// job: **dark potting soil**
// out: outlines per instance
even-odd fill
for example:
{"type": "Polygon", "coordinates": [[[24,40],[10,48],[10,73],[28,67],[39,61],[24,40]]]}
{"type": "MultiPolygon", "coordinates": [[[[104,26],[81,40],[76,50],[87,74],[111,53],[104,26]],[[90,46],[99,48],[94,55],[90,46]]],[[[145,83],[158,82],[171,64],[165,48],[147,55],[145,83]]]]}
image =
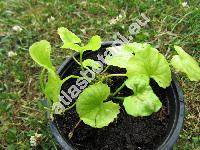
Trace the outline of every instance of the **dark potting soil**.
{"type": "MultiPolygon", "coordinates": [[[[75,129],[74,128],[79,121],[79,117],[74,107],[67,112],[62,115],[54,115],[54,121],[63,137],[65,137],[66,141],[78,150],[151,150],[156,149],[158,145],[162,142],[166,135],[168,130],[169,118],[168,102],[169,100],[166,91],[158,86],[154,81],[151,81],[151,85],[154,91],[161,101],[163,105],[160,111],[151,115],[147,117],[135,117],[131,116],[126,113],[122,103],[115,101],[121,105],[120,113],[116,119],[106,127],[99,129],[91,127],[85,124],[81,121],[75,129]],[[68,136],[73,130],[73,136],[69,140],[68,136]]],[[[70,74],[79,75],[80,67],[73,61],[66,66],[66,71],[60,76],[64,77],[70,75],[70,74]]],[[[107,83],[111,89],[111,92],[115,91],[124,81],[127,78],[123,77],[111,77],[107,83]]],[[[72,85],[76,85],[76,79],[71,79],[63,85],[61,89],[67,92],[68,88],[72,85]]],[[[116,67],[110,67],[107,71],[107,73],[125,73],[125,69],[120,69],[116,67]]],[[[130,90],[125,87],[118,96],[128,96],[133,94],[131,90],[130,90]]],[[[91,58],[97,60],[97,52],[91,52],[84,55],[84,58],[91,58]]],[[[103,51],[98,51],[99,55],[103,53],[105,49],[101,50],[103,51]]],[[[73,99],[73,103],[74,101],[77,99],[73,99]]]]}

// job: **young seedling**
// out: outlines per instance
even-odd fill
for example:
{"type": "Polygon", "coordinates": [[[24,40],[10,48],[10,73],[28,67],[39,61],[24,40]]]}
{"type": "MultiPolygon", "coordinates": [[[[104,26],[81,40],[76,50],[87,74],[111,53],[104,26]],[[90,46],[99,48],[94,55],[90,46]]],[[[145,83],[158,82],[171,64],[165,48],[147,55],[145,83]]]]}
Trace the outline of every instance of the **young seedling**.
{"type": "MultiPolygon", "coordinates": [[[[84,45],[83,44],[81,41],[82,40],[73,33],[66,28],[62,27],[58,29],[58,33],[64,44],[61,48],[67,49],[71,49],[79,53],[80,55],[80,63],[82,70],[84,66],[83,65],[82,59],[83,55],[83,51],[84,52],[88,50],[96,51],[97,50],[101,47],[101,38],[97,35],[93,36],[89,41],[88,44],[84,45]]],[[[73,58],[75,59],[74,56],[73,58]]]]}
{"type": "MultiPolygon", "coordinates": [[[[155,112],[159,111],[162,106],[162,104],[159,99],[153,91],[150,85],[150,78],[156,81],[160,87],[167,88],[170,84],[172,79],[171,76],[171,71],[170,67],[173,66],[177,71],[185,73],[191,81],[200,81],[200,68],[197,62],[180,47],[174,45],[174,47],[178,54],[173,57],[169,64],[165,57],[149,44],[143,43],[131,43],[118,46],[117,50],[113,47],[107,49],[114,55],[106,57],[107,66],[115,66],[126,69],[126,74],[100,74],[101,78],[97,78],[94,82],[82,91],[73,107],[76,105],[76,110],[81,120],[86,124],[96,128],[101,128],[110,124],[117,116],[120,112],[120,108],[119,104],[113,101],[115,99],[123,102],[123,105],[127,113],[132,116],[137,117],[148,116],[155,112]],[[127,78],[122,85],[118,87],[114,93],[111,93],[109,86],[105,79],[111,77],[115,77],[118,76],[126,76],[127,78]],[[133,91],[133,95],[126,97],[118,97],[119,93],[125,86],[133,91]]],[[[47,98],[52,105],[59,102],[59,97],[62,84],[71,78],[80,78],[77,76],[71,75],[62,80],[58,76],[55,71],[55,67],[51,64],[50,55],[51,47],[48,41],[43,40],[35,43],[30,47],[30,54],[34,61],[44,68],[48,73],[48,81],[46,82],[44,78],[44,70],[41,76],[41,86],[47,98]]],[[[80,53],[80,63],[75,59],[82,69],[99,68],[99,64],[94,60],[90,59],[83,61],[82,57],[84,52],[87,50],[97,51],[101,45],[101,40],[99,36],[93,36],[87,44],[83,46],[80,39],[75,34],[63,27],[58,29],[58,33],[64,43],[63,48],[73,50],[80,53]]],[[[73,135],[72,131],[71,135],[73,135]]]]}
{"type": "Polygon", "coordinates": [[[52,64],[50,57],[51,50],[51,46],[49,42],[45,40],[41,40],[40,42],[37,42],[32,45],[29,50],[30,55],[34,61],[44,68],[44,69],[41,74],[40,79],[41,88],[50,104],[57,103],[55,102],[59,102],[58,96],[59,97],[62,84],[66,81],[71,78],[78,78],[78,76],[71,75],[71,76],[64,78],[66,79],[61,80],[57,74],[56,71],[55,67],[52,64]],[[48,74],[48,80],[49,81],[45,82],[45,70],[47,70],[48,74]]]}

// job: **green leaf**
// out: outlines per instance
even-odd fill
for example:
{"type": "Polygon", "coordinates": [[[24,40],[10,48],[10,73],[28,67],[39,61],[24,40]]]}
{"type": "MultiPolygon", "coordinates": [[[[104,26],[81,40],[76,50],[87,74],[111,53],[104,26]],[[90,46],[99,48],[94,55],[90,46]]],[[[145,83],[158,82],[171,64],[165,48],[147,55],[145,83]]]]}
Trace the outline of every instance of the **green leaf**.
{"type": "Polygon", "coordinates": [[[64,45],[60,48],[68,48],[76,51],[77,52],[83,52],[87,50],[91,50],[94,51],[98,50],[101,46],[101,40],[100,36],[96,35],[92,37],[86,45],[82,47],[79,45],[75,43],[81,43],[81,40],[74,34],[65,28],[62,27],[58,29],[58,34],[59,34],[61,38],[64,43],[64,45]]]}
{"type": "Polygon", "coordinates": [[[68,49],[68,48],[73,50],[77,52],[81,52],[82,51],[82,47],[77,44],[71,43],[64,43],[64,45],[60,48],[64,48],[68,49]]]}
{"type": "Polygon", "coordinates": [[[96,51],[97,50],[101,47],[101,40],[100,36],[96,35],[92,37],[88,43],[89,44],[87,44],[84,46],[82,48],[83,51],[88,50],[96,51]]]}
{"type": "Polygon", "coordinates": [[[172,60],[171,61],[172,66],[178,71],[185,73],[191,81],[199,81],[200,79],[200,68],[198,62],[197,62],[188,54],[180,47],[178,46],[174,46],[175,50],[177,51],[178,55],[173,56],[172,60]]]}
{"type": "Polygon", "coordinates": [[[40,84],[40,88],[42,92],[44,92],[45,86],[45,81],[46,69],[43,68],[42,72],[40,74],[40,79],[39,77],[40,84]]]}
{"type": "Polygon", "coordinates": [[[109,50],[111,52],[112,56],[108,55],[107,55],[105,59],[107,64],[108,65],[117,66],[121,68],[126,68],[128,61],[133,55],[132,52],[124,49],[123,46],[117,46],[115,47],[111,47],[106,50],[109,50]]]}
{"type": "Polygon", "coordinates": [[[119,105],[114,103],[110,101],[108,102],[104,102],[108,97],[110,93],[110,88],[105,84],[101,83],[97,83],[97,84],[92,85],[85,89],[80,95],[76,103],[76,107],[77,113],[78,113],[81,120],[86,124],[96,128],[101,128],[108,125],[110,123],[116,118],[119,113],[119,105]]]}
{"type": "Polygon", "coordinates": [[[150,45],[146,45],[148,46],[143,50],[139,52],[135,53],[135,55],[130,58],[127,65],[126,70],[127,68],[127,76],[130,77],[137,75],[145,75],[149,77],[149,78],[153,78],[159,85],[161,87],[165,88],[169,86],[171,82],[171,73],[170,69],[169,64],[163,55],[158,52],[154,47],[153,49],[150,45]]]}
{"type": "Polygon", "coordinates": [[[16,150],[17,149],[17,145],[13,144],[9,144],[6,149],[7,150],[16,150]]]}
{"type": "Polygon", "coordinates": [[[73,33],[66,28],[62,27],[58,28],[58,33],[64,44],[67,43],[74,43],[72,44],[77,43],[81,43],[81,39],[78,37],[73,33]]]}
{"type": "Polygon", "coordinates": [[[135,92],[133,93],[138,93],[144,91],[145,89],[145,87],[149,86],[149,77],[145,75],[136,75],[138,76],[133,76],[128,78],[125,82],[125,84],[128,88],[133,90],[135,92]]]}
{"type": "Polygon", "coordinates": [[[91,67],[95,69],[99,69],[101,66],[98,62],[91,59],[87,59],[83,61],[83,65],[86,69],[86,67],[91,67]]]}
{"type": "Polygon", "coordinates": [[[41,66],[47,69],[48,70],[54,70],[54,66],[53,68],[50,58],[51,46],[49,42],[45,40],[41,40],[41,41],[35,43],[30,47],[29,51],[30,55],[34,61],[38,63],[41,66]]]}
{"type": "Polygon", "coordinates": [[[50,71],[48,74],[48,82],[46,83],[45,90],[45,94],[48,100],[52,100],[54,103],[59,101],[59,97],[62,84],[62,80],[59,77],[55,72],[50,71]]]}
{"type": "Polygon", "coordinates": [[[161,108],[162,104],[158,98],[153,92],[153,91],[150,86],[143,92],[132,96],[130,96],[125,98],[123,104],[127,113],[135,117],[140,116],[148,116],[152,114],[154,112],[156,112],[161,108]]]}
{"type": "Polygon", "coordinates": [[[123,47],[124,49],[133,53],[141,52],[141,51],[145,50],[146,47],[150,45],[149,44],[143,43],[139,43],[133,42],[135,43],[128,43],[123,45],[123,47]]]}
{"type": "Polygon", "coordinates": [[[162,105],[159,99],[154,93],[152,89],[149,85],[149,78],[146,76],[135,76],[131,78],[130,78],[125,82],[126,86],[134,91],[134,95],[130,96],[125,98],[123,104],[127,113],[135,117],[140,116],[148,116],[152,114],[153,112],[157,112],[161,107],[162,105]]]}
{"type": "Polygon", "coordinates": [[[17,139],[17,131],[16,127],[12,127],[14,128],[10,128],[8,129],[6,137],[7,143],[12,143],[16,141],[17,139]]]}
{"type": "Polygon", "coordinates": [[[67,48],[77,51],[75,52],[80,52],[82,50],[81,46],[80,46],[77,44],[75,43],[81,43],[81,39],[79,38],[73,33],[66,28],[62,27],[61,27],[59,28],[58,29],[58,33],[64,44],[63,45],[61,48],[67,48]]]}

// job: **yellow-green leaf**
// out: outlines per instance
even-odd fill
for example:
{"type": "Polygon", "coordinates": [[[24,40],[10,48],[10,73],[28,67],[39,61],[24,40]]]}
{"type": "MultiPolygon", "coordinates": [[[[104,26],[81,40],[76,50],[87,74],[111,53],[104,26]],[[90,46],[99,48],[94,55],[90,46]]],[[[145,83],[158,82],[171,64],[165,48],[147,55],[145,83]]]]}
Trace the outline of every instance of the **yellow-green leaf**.
{"type": "Polygon", "coordinates": [[[81,39],[78,37],[73,33],[66,28],[62,27],[58,28],[58,33],[60,36],[60,37],[65,45],[66,42],[67,43],[81,43],[81,39]]]}
{"type": "Polygon", "coordinates": [[[77,52],[81,52],[82,51],[82,47],[77,44],[71,43],[64,43],[64,45],[60,47],[63,48],[70,49],[76,51],[77,52]]]}
{"type": "Polygon", "coordinates": [[[145,91],[145,87],[149,86],[149,77],[145,75],[136,75],[138,76],[133,76],[128,78],[125,82],[125,84],[128,88],[133,90],[135,92],[133,93],[138,93],[143,91],[144,89],[145,91]]]}
{"type": "Polygon", "coordinates": [[[139,43],[135,42],[133,43],[128,43],[123,45],[123,48],[128,51],[134,53],[140,52],[144,50],[149,44],[145,43],[139,43]]]}
{"type": "Polygon", "coordinates": [[[161,54],[154,48],[149,45],[147,45],[142,51],[138,52],[136,52],[134,56],[132,56],[129,60],[126,68],[127,70],[127,76],[130,77],[137,75],[145,75],[149,77],[149,78],[153,78],[159,85],[161,87],[165,88],[169,86],[171,82],[171,73],[170,69],[169,64],[163,55],[161,54]]]}
{"type": "Polygon", "coordinates": [[[199,81],[200,79],[200,68],[198,62],[195,60],[180,47],[178,46],[174,46],[175,50],[177,51],[178,55],[173,56],[172,60],[171,61],[172,66],[178,71],[185,73],[191,81],[199,81]]]}
{"type": "Polygon", "coordinates": [[[131,115],[136,117],[139,116],[148,116],[152,114],[153,112],[157,112],[161,107],[162,105],[159,99],[154,93],[152,89],[149,85],[149,80],[148,76],[142,75],[140,76],[134,76],[130,78],[127,79],[125,83],[127,87],[133,90],[134,94],[134,95],[124,98],[124,100],[123,104],[127,113],[131,115]]]}
{"type": "Polygon", "coordinates": [[[110,123],[116,118],[119,112],[119,105],[114,103],[110,101],[106,102],[104,102],[108,97],[110,93],[110,88],[105,84],[101,83],[97,83],[97,84],[92,85],[85,89],[80,95],[76,103],[76,107],[77,113],[78,113],[81,120],[83,120],[84,123],[91,126],[95,128],[101,128],[108,125],[110,123]]]}
{"type": "Polygon", "coordinates": [[[49,42],[45,40],[41,40],[41,41],[35,43],[30,47],[29,51],[30,55],[34,61],[40,65],[41,66],[48,70],[54,70],[54,66],[53,68],[50,57],[51,50],[51,46],[49,42]]]}
{"type": "Polygon", "coordinates": [[[62,80],[59,77],[55,72],[50,71],[48,74],[48,80],[45,87],[45,94],[47,98],[50,102],[51,99],[53,102],[54,103],[59,101],[59,97],[62,84],[62,80]]]}
{"type": "Polygon", "coordinates": [[[135,117],[142,116],[148,116],[152,114],[154,112],[156,112],[161,108],[162,104],[158,98],[153,92],[153,91],[149,85],[142,93],[138,93],[138,94],[131,96],[125,98],[123,104],[127,113],[135,117]]]}
{"type": "Polygon", "coordinates": [[[123,46],[117,46],[113,47],[110,47],[106,50],[110,51],[110,52],[112,55],[113,56],[107,55],[105,59],[108,66],[109,65],[116,66],[122,68],[126,68],[127,64],[129,60],[133,55],[132,52],[129,51],[124,49],[123,46]]]}
{"type": "Polygon", "coordinates": [[[84,46],[82,48],[83,51],[88,50],[96,51],[97,50],[101,47],[101,40],[100,36],[96,35],[94,36],[89,40],[88,44],[87,44],[84,46]]]}
{"type": "Polygon", "coordinates": [[[91,59],[87,59],[83,61],[83,66],[86,67],[91,67],[95,69],[98,69],[102,66],[96,61],[91,59]]]}

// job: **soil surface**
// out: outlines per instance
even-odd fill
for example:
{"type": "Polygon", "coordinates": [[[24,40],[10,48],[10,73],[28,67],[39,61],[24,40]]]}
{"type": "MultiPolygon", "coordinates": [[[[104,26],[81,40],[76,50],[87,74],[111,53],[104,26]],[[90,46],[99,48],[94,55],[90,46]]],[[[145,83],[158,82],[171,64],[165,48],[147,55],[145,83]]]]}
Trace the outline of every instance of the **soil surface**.
{"type": "MultiPolygon", "coordinates": [[[[156,149],[158,145],[162,142],[166,135],[168,130],[169,119],[168,100],[167,94],[166,90],[161,88],[153,81],[151,81],[151,85],[155,93],[159,97],[163,104],[162,108],[159,112],[155,113],[150,116],[146,117],[133,117],[127,114],[121,102],[115,101],[121,105],[120,113],[115,121],[109,124],[109,126],[99,129],[93,128],[83,123],[82,120],[78,125],[79,118],[74,107],[63,115],[54,115],[54,121],[63,137],[74,147],[78,150],[151,150],[156,149]],[[73,135],[70,140],[68,137],[69,133],[73,131],[74,130],[73,135]],[[73,128],[77,125],[77,128],[73,128]]],[[[60,76],[64,77],[70,75],[70,74],[79,75],[80,68],[75,62],[71,62],[67,67],[65,72],[60,76]]],[[[126,78],[124,77],[113,77],[107,82],[111,90],[111,92],[118,88],[122,84],[126,78]]],[[[114,67],[110,67],[107,71],[107,73],[125,73],[125,70],[114,67]]],[[[67,92],[68,88],[72,85],[75,85],[76,79],[72,79],[63,85],[62,89],[67,92]]],[[[123,88],[118,96],[128,96],[133,94],[131,90],[123,88]]],[[[85,55],[85,58],[92,58],[97,60],[97,55],[96,51],[85,55]]],[[[102,51],[97,53],[102,54],[104,52],[102,51]]],[[[77,99],[73,99],[74,102],[77,99]]]]}

